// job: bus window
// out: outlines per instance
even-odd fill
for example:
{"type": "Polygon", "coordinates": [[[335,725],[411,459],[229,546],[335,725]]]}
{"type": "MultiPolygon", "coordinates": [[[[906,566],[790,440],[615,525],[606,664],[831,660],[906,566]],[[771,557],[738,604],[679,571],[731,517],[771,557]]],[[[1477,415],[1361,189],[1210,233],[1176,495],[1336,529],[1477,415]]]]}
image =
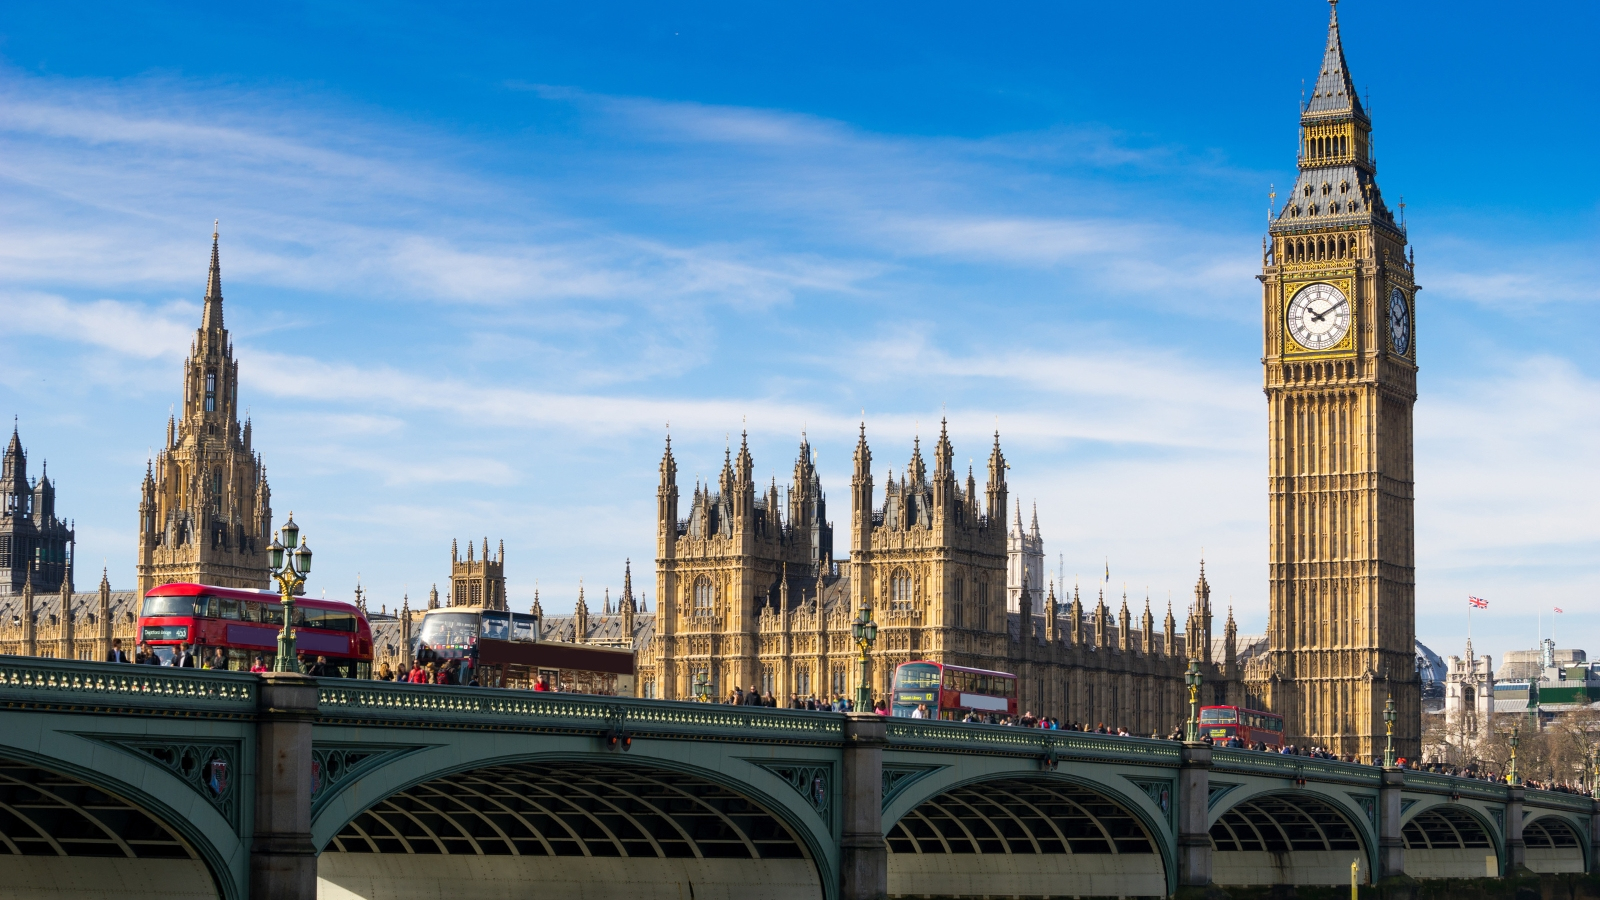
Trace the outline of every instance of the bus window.
{"type": "Polygon", "coordinates": [[[142,615],[146,617],[171,616],[192,617],[195,613],[195,598],[186,596],[153,596],[145,599],[142,615]]]}
{"type": "Polygon", "coordinates": [[[922,664],[907,664],[900,666],[896,673],[894,686],[896,690],[907,689],[913,690],[937,688],[940,686],[940,670],[938,665],[924,663],[922,664]]]}
{"type": "Polygon", "coordinates": [[[1230,708],[1210,708],[1200,710],[1200,723],[1205,724],[1231,724],[1237,722],[1237,715],[1235,710],[1230,708]]]}
{"type": "Polygon", "coordinates": [[[205,605],[203,613],[198,603],[197,605],[197,614],[212,618],[219,618],[221,614],[221,603],[220,598],[213,596],[204,598],[205,605]]]}
{"type": "Polygon", "coordinates": [[[233,598],[221,598],[221,618],[225,619],[236,620],[240,619],[240,601],[233,598]]]}
{"type": "Polygon", "coordinates": [[[307,624],[312,627],[328,630],[344,632],[356,632],[356,621],[354,616],[338,610],[307,609],[307,624]]]}
{"type": "Polygon", "coordinates": [[[466,647],[474,643],[478,635],[478,615],[474,613],[444,613],[425,616],[419,636],[422,644],[427,646],[466,647]]]}
{"type": "Polygon", "coordinates": [[[481,616],[482,637],[491,639],[510,640],[510,624],[509,617],[506,613],[484,612],[481,616]]]}
{"type": "Polygon", "coordinates": [[[283,609],[281,604],[272,604],[263,603],[258,605],[258,622],[282,627],[283,622],[283,609]]]}
{"type": "Polygon", "coordinates": [[[537,641],[536,627],[537,619],[533,616],[528,614],[512,613],[512,626],[511,641],[537,641]]]}

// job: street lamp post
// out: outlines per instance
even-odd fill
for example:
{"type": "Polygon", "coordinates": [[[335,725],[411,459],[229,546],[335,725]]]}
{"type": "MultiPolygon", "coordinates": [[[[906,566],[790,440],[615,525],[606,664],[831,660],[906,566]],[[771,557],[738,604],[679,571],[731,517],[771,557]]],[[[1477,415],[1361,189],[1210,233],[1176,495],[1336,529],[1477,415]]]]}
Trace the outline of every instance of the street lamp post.
{"type": "Polygon", "coordinates": [[[705,672],[702,671],[695,674],[692,684],[693,691],[698,702],[705,703],[709,702],[710,688],[710,681],[705,672]]]}
{"type": "Polygon", "coordinates": [[[860,669],[855,708],[857,712],[872,711],[872,689],[870,683],[870,660],[869,653],[876,640],[878,628],[877,623],[871,620],[871,607],[864,601],[859,611],[857,620],[852,625],[852,635],[859,650],[859,663],[860,669]]]}
{"type": "Polygon", "coordinates": [[[1393,742],[1393,735],[1394,725],[1397,719],[1397,714],[1395,704],[1391,694],[1386,700],[1383,716],[1386,726],[1386,746],[1384,754],[1384,767],[1393,768],[1396,763],[1396,755],[1393,742]]]}
{"type": "Polygon", "coordinates": [[[311,568],[312,554],[293,519],[291,512],[288,520],[280,530],[281,542],[277,538],[269,545],[270,573],[277,582],[281,596],[282,624],[278,641],[278,654],[273,667],[275,672],[298,672],[299,668],[293,627],[295,606],[293,597],[303,586],[311,568]]]}
{"type": "Polygon", "coordinates": [[[1510,749],[1509,771],[1506,776],[1507,783],[1513,785],[1521,785],[1521,779],[1517,772],[1517,752],[1520,742],[1519,726],[1514,725],[1509,743],[1510,749]]]}
{"type": "Polygon", "coordinates": [[[1193,743],[1200,741],[1198,715],[1198,697],[1203,678],[1198,659],[1192,657],[1184,677],[1184,682],[1188,689],[1189,695],[1190,714],[1186,723],[1185,738],[1187,742],[1193,743]]]}

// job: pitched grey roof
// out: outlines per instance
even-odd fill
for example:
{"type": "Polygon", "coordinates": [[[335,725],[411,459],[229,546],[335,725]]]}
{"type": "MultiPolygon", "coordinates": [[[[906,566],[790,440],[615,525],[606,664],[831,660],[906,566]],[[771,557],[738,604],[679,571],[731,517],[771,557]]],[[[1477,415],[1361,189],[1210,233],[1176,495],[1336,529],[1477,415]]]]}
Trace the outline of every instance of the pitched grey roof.
{"type": "Polygon", "coordinates": [[[1320,115],[1353,114],[1362,118],[1366,117],[1352,82],[1343,53],[1335,5],[1331,11],[1328,38],[1323,60],[1313,93],[1306,106],[1305,113],[1309,115],[1320,115]]]}
{"type": "Polygon", "coordinates": [[[1375,178],[1356,166],[1347,164],[1305,168],[1298,174],[1295,184],[1273,226],[1274,232],[1291,227],[1356,225],[1376,221],[1395,227],[1394,216],[1384,202],[1375,178]]]}
{"type": "MultiPolygon", "coordinates": [[[[585,641],[593,643],[619,643],[626,640],[623,630],[623,618],[620,614],[608,615],[589,615],[585,641]]],[[[541,623],[542,629],[541,640],[573,642],[575,637],[576,620],[574,616],[546,616],[541,623]]],[[[636,646],[642,646],[641,635],[654,632],[654,614],[643,613],[635,615],[633,638],[636,646]]]]}
{"type": "MultiPolygon", "coordinates": [[[[99,610],[99,592],[73,592],[71,599],[75,628],[81,629],[99,624],[94,620],[99,610]]],[[[110,595],[111,616],[114,623],[130,625],[137,619],[138,595],[137,591],[113,591],[110,595]]],[[[61,599],[58,592],[35,594],[33,604],[35,621],[40,624],[53,624],[59,621],[61,610],[61,599]]],[[[20,617],[23,606],[22,594],[0,595],[0,621],[9,624],[13,617],[20,617]]],[[[77,635],[87,637],[87,633],[79,631],[77,635]]]]}

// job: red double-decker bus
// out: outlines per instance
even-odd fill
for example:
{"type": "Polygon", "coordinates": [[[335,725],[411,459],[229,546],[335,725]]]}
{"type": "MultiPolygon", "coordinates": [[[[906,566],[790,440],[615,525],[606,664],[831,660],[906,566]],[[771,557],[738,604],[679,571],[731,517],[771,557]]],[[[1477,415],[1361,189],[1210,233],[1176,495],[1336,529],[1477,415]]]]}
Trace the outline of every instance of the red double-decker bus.
{"type": "Polygon", "coordinates": [[[982,715],[1017,716],[1017,677],[1013,674],[948,665],[929,661],[914,661],[901,664],[896,670],[892,690],[891,713],[896,716],[913,716],[919,707],[926,707],[928,718],[959,720],[972,711],[982,715]]]}
{"type": "MultiPolygon", "coordinates": [[[[218,648],[225,650],[230,670],[248,671],[256,657],[262,657],[270,667],[275,656],[284,613],[280,597],[272,592],[226,588],[188,583],[159,585],[146,593],[139,621],[139,638],[168,662],[178,644],[191,644],[199,666],[209,663],[218,648]]],[[[353,604],[323,599],[296,598],[293,623],[297,650],[306,658],[326,657],[330,669],[349,678],[368,675],[374,652],[370,625],[364,614],[353,604]]]]}
{"type": "Polygon", "coordinates": [[[1283,743],[1283,721],[1281,716],[1268,712],[1233,706],[1208,706],[1200,708],[1199,715],[1200,733],[1202,737],[1209,737],[1216,743],[1220,744],[1236,736],[1248,747],[1260,743],[1273,747],[1281,747],[1283,743]]]}

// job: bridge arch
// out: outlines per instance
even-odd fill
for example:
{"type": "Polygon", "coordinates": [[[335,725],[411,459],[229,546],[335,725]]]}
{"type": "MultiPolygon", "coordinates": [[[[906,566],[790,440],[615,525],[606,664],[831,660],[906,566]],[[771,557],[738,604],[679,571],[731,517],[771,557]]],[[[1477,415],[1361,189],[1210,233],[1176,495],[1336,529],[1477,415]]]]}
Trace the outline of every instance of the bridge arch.
{"type": "Polygon", "coordinates": [[[1364,882],[1370,873],[1373,839],[1359,816],[1337,799],[1314,791],[1266,791],[1237,801],[1217,815],[1210,829],[1213,852],[1213,882],[1224,886],[1349,884],[1351,861],[1357,861],[1364,882]]]}
{"type": "Polygon", "coordinates": [[[7,890],[46,897],[103,896],[109,889],[120,897],[168,900],[212,900],[235,897],[234,883],[209,842],[177,811],[140,790],[57,760],[44,761],[8,748],[0,760],[0,854],[7,890]]]}
{"type": "Polygon", "coordinates": [[[1419,811],[1407,819],[1402,826],[1406,874],[1416,878],[1444,878],[1497,877],[1502,869],[1497,837],[1492,823],[1470,807],[1459,804],[1438,804],[1419,811]]]}
{"type": "Polygon", "coordinates": [[[654,759],[540,754],[486,760],[416,779],[387,793],[339,824],[323,847],[318,861],[319,896],[326,899],[435,897],[465,891],[484,898],[523,896],[529,883],[547,884],[558,893],[643,900],[684,896],[770,900],[832,897],[836,892],[832,865],[813,831],[772,798],[711,771],[654,759]]]}
{"type": "Polygon", "coordinates": [[[1555,814],[1546,814],[1524,822],[1523,837],[1526,848],[1526,866],[1536,873],[1580,873],[1586,871],[1585,840],[1579,828],[1566,817],[1555,814]]]}
{"type": "Polygon", "coordinates": [[[1162,829],[1136,804],[1101,785],[1062,775],[1032,771],[977,778],[948,786],[919,802],[887,827],[889,894],[912,896],[1164,896],[1170,893],[1171,859],[1162,829]]]}

